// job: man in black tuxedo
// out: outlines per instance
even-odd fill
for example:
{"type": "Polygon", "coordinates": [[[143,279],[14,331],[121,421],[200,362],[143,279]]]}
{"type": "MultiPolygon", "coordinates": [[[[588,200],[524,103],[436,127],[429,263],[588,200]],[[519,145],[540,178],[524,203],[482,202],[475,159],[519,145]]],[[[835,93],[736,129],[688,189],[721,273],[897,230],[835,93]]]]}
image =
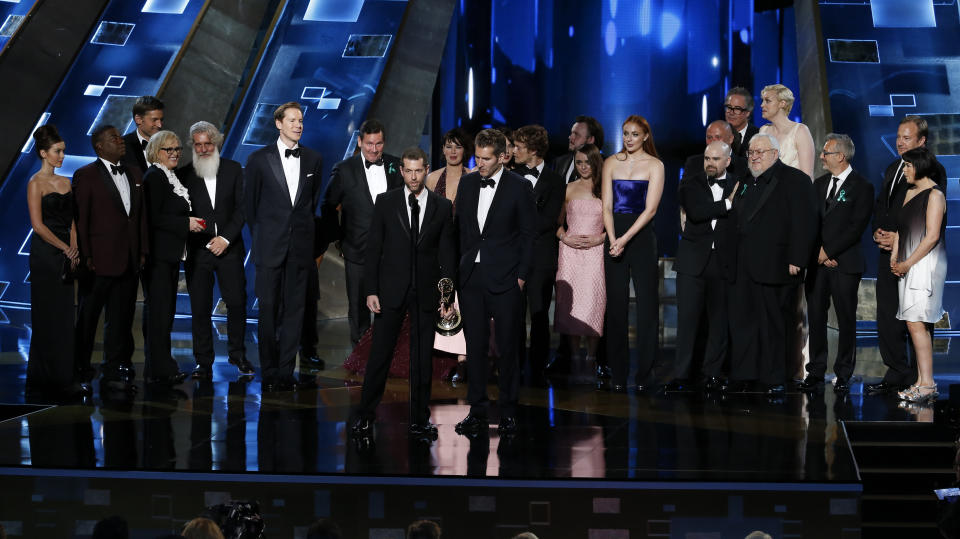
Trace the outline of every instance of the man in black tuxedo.
{"type": "Polygon", "coordinates": [[[795,290],[803,278],[803,268],[809,263],[816,231],[816,205],[813,187],[806,174],[779,161],[779,144],[775,138],[766,134],[757,134],[751,140],[749,153],[751,176],[740,185],[735,194],[731,224],[735,224],[737,256],[735,281],[731,293],[731,341],[732,345],[730,383],[725,387],[729,391],[743,391],[748,382],[758,381],[770,397],[780,397],[785,393],[786,371],[786,339],[787,323],[795,309],[795,290]]]}
{"type": "Polygon", "coordinates": [[[258,345],[265,391],[312,387],[310,381],[297,381],[293,373],[302,330],[304,301],[308,279],[314,266],[314,216],[321,192],[321,158],[319,154],[299,144],[303,127],[302,109],[298,102],[288,102],[278,107],[273,115],[279,134],[278,141],[256,151],[248,158],[245,175],[246,216],[253,243],[252,256],[256,269],[255,291],[259,301],[258,345]]]}
{"type": "MultiPolygon", "coordinates": [[[[383,394],[394,348],[400,336],[399,331],[405,315],[410,314],[410,423],[408,430],[411,435],[436,439],[437,427],[429,422],[429,407],[432,367],[432,353],[437,311],[440,299],[438,285],[441,278],[454,279],[456,256],[451,201],[424,188],[428,169],[426,153],[415,147],[404,151],[402,155],[402,172],[405,188],[387,191],[377,197],[367,239],[363,285],[367,306],[375,316],[372,346],[365,374],[358,417],[352,428],[355,435],[370,436],[375,410],[383,394]]],[[[451,307],[444,310],[444,316],[453,316],[451,307]]]]}
{"type": "Polygon", "coordinates": [[[344,259],[351,343],[355,345],[370,326],[370,312],[367,307],[362,282],[365,259],[367,235],[372,218],[376,196],[403,184],[398,158],[383,153],[385,130],[383,124],[376,119],[369,119],[359,126],[360,136],[358,140],[359,153],[336,164],[333,168],[322,206],[323,246],[339,240],[344,259]]]}
{"type": "Polygon", "coordinates": [[[461,178],[455,202],[461,255],[459,263],[460,301],[467,347],[469,414],[456,425],[456,432],[463,434],[475,434],[487,428],[487,410],[489,403],[487,392],[490,320],[492,317],[499,353],[498,372],[500,419],[498,430],[505,435],[516,433],[516,404],[518,396],[519,374],[517,362],[520,335],[523,330],[523,289],[533,266],[533,245],[536,234],[536,206],[530,182],[503,167],[501,160],[505,155],[506,139],[498,130],[486,129],[477,134],[475,141],[475,156],[478,170],[461,178]]]}
{"type": "MultiPolygon", "coordinates": [[[[538,125],[528,125],[515,130],[515,146],[514,159],[517,164],[514,172],[522,176],[532,184],[536,206],[536,234],[533,246],[533,264],[524,289],[530,320],[529,371],[530,381],[535,385],[541,385],[545,382],[543,372],[550,355],[550,324],[549,313],[556,277],[558,261],[558,240],[556,234],[560,212],[565,199],[566,186],[559,174],[545,167],[544,156],[549,147],[549,139],[546,129],[538,125]]],[[[525,329],[520,339],[520,363],[525,355],[527,338],[525,329]]]]}
{"type": "MultiPolygon", "coordinates": [[[[723,142],[732,148],[732,144],[734,139],[734,133],[732,128],[728,122],[721,120],[717,120],[708,125],[705,132],[705,143],[707,146],[716,141],[723,142]]],[[[736,154],[732,154],[730,158],[730,162],[726,170],[731,175],[736,178],[742,178],[749,174],[746,158],[736,154]]],[[[704,154],[699,154],[688,157],[684,165],[684,177],[693,174],[698,174],[704,171],[704,154]]]]}
{"type": "Polygon", "coordinates": [[[797,386],[804,391],[815,391],[822,386],[827,365],[827,321],[829,305],[832,298],[837,318],[839,337],[837,355],[834,367],[836,378],[834,390],[839,393],[849,392],[849,381],[855,367],[856,343],[856,313],[860,280],[866,268],[861,241],[871,216],[874,197],[874,185],[852,169],[849,161],[854,157],[855,145],[848,135],[830,133],[819,156],[827,173],[814,181],[820,225],[812,262],[805,281],[810,337],[810,361],[805,367],[808,374],[797,386]]]}
{"type": "Polygon", "coordinates": [[[212,123],[201,121],[192,125],[190,130],[193,152],[192,164],[178,170],[178,175],[189,192],[194,216],[204,219],[205,228],[203,232],[193,233],[189,236],[185,271],[191,306],[192,319],[193,349],[196,365],[192,375],[196,378],[211,379],[214,356],[211,315],[213,307],[213,288],[215,276],[227,311],[228,354],[229,362],[237,366],[241,375],[252,375],[255,371],[246,358],[244,339],[246,320],[246,283],[244,271],[245,250],[242,235],[244,221],[243,170],[238,162],[220,157],[219,149],[224,137],[212,123]]]}
{"type": "Polygon", "coordinates": [[[678,203],[686,218],[676,257],[678,317],[676,362],[672,380],[667,386],[667,391],[683,391],[690,379],[697,337],[700,332],[701,320],[706,319],[708,335],[701,371],[704,378],[704,388],[709,391],[719,390],[723,384],[721,380],[723,365],[728,352],[729,333],[728,306],[728,282],[732,280],[732,269],[722,253],[731,251],[728,241],[730,222],[728,214],[732,206],[730,196],[741,177],[729,173],[732,150],[726,142],[717,140],[708,144],[702,158],[701,171],[685,174],[678,188],[678,203]]]}
{"type": "Polygon", "coordinates": [[[147,225],[142,178],[138,168],[124,168],[121,162],[126,149],[119,132],[112,126],[101,126],[92,133],[91,142],[99,160],[77,170],[74,175],[73,188],[77,206],[77,238],[84,264],[89,271],[80,279],[79,288],[80,305],[77,323],[77,359],[83,378],[89,381],[90,362],[100,315],[105,307],[104,348],[101,389],[135,390],[132,357],[135,348],[132,327],[136,304],[138,278],[148,252],[147,225]]]}
{"type": "MultiPolygon", "coordinates": [[[[907,353],[907,334],[906,323],[896,317],[899,306],[898,278],[889,269],[891,251],[898,227],[898,215],[909,187],[903,175],[903,161],[898,158],[888,166],[884,173],[884,181],[877,195],[872,224],[873,240],[879,246],[876,288],[876,311],[879,351],[887,370],[882,381],[864,386],[867,392],[873,394],[884,394],[898,391],[913,384],[916,380],[917,370],[907,353]]],[[[899,156],[909,150],[925,146],[928,135],[928,124],[923,117],[907,115],[900,123],[897,132],[896,147],[899,156]]],[[[937,178],[932,178],[946,193],[946,173],[942,165],[936,162],[937,178]]]]}
{"type": "Polygon", "coordinates": [[[577,179],[574,163],[575,152],[579,150],[586,144],[593,144],[602,151],[604,139],[603,127],[594,117],[579,115],[572,126],[568,139],[568,152],[558,157],[554,160],[551,168],[563,178],[565,184],[577,179]]]}
{"type": "Polygon", "coordinates": [[[136,129],[124,136],[123,139],[126,149],[123,161],[124,166],[129,169],[137,168],[142,175],[149,166],[146,159],[145,148],[151,137],[163,128],[165,103],[153,96],[143,96],[138,98],[134,104],[132,112],[136,129]]]}
{"type": "Polygon", "coordinates": [[[750,120],[754,106],[754,100],[752,94],[746,89],[742,87],[734,87],[729,90],[725,98],[725,118],[734,131],[734,139],[731,145],[734,155],[746,158],[750,140],[759,130],[750,120]]]}

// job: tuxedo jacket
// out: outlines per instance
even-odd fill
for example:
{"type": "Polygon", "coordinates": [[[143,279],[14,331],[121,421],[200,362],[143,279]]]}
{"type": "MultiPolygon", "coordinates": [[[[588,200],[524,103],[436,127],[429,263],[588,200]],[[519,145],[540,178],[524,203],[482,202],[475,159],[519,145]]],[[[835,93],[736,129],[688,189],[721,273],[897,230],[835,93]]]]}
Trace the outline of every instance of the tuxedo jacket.
{"type": "Polygon", "coordinates": [[[517,279],[527,280],[533,264],[533,248],[537,219],[536,204],[530,182],[510,170],[503,170],[482,231],[477,220],[481,177],[478,171],[461,177],[455,201],[460,253],[459,270],[459,281],[462,289],[477,273],[482,273],[487,291],[494,293],[506,292],[517,285],[517,279]],[[474,263],[479,252],[480,263],[474,263]]]}
{"type": "Polygon", "coordinates": [[[189,233],[190,206],[184,198],[174,193],[173,188],[163,170],[154,165],[150,167],[144,177],[145,196],[149,229],[148,235],[151,248],[150,257],[154,260],[175,263],[180,261],[184,253],[189,233]]]}
{"type": "MultiPolygon", "coordinates": [[[[357,154],[336,164],[333,168],[322,206],[321,217],[321,227],[323,234],[318,250],[323,252],[330,243],[340,240],[344,259],[362,265],[365,260],[367,236],[373,213],[374,201],[370,194],[363,161],[362,154],[357,154]],[[339,217],[337,210],[340,206],[339,217]]],[[[383,154],[382,159],[387,182],[387,191],[402,186],[403,182],[400,172],[401,164],[399,159],[391,155],[383,154]]]]}
{"type": "Polygon", "coordinates": [[[552,164],[552,170],[559,175],[564,183],[571,181],[576,178],[576,170],[574,169],[569,180],[566,176],[566,173],[572,163],[575,156],[575,152],[568,152],[557,157],[552,164]]]}
{"type": "MultiPolygon", "coordinates": [[[[879,228],[888,231],[898,231],[898,220],[899,212],[904,203],[905,195],[909,186],[903,177],[891,194],[891,184],[897,177],[901,167],[901,159],[898,158],[889,165],[884,172],[883,183],[881,188],[877,195],[873,216],[871,231],[875,231],[879,228]]],[[[937,171],[937,178],[932,178],[946,193],[946,172],[943,166],[938,161],[934,164],[937,171]]]]}
{"type": "Polygon", "coordinates": [[[533,268],[549,270],[555,272],[558,265],[559,243],[556,234],[560,212],[564,203],[566,194],[566,184],[561,175],[545,166],[533,188],[534,199],[537,211],[536,226],[536,233],[533,250],[533,268]]]}
{"type": "Polygon", "coordinates": [[[811,265],[815,265],[821,246],[829,258],[838,262],[837,270],[844,273],[861,274],[865,271],[865,262],[861,240],[872,215],[874,199],[874,189],[871,183],[854,170],[847,177],[832,199],[825,200],[829,191],[832,174],[828,173],[817,178],[814,184],[817,197],[820,223],[818,236],[813,251],[813,258],[811,265]]]}
{"type": "Polygon", "coordinates": [[[804,269],[809,264],[816,234],[817,222],[817,212],[813,185],[806,174],[777,160],[759,179],[766,182],[761,195],[755,206],[749,209],[743,206],[744,183],[739,187],[735,196],[731,221],[735,225],[739,255],[736,263],[745,265],[743,270],[754,282],[773,285],[781,285],[800,282],[801,276],[790,276],[788,266],[792,264],[804,269]]]}
{"type": "Polygon", "coordinates": [[[291,201],[277,143],[273,142],[249,155],[245,170],[245,181],[244,198],[246,202],[246,218],[252,239],[252,255],[255,266],[278,267],[288,262],[304,265],[313,265],[314,243],[314,216],[321,192],[321,156],[311,149],[301,146],[299,183],[293,204],[291,201]]]}
{"type": "Polygon", "coordinates": [[[759,133],[759,128],[752,123],[748,123],[742,142],[738,145],[735,141],[732,147],[733,153],[741,157],[746,158],[746,152],[749,148],[749,143],[752,137],[758,133],[759,133]]]}
{"type": "Polygon", "coordinates": [[[77,205],[77,231],[79,248],[83,259],[91,258],[95,268],[95,274],[102,276],[119,276],[129,270],[135,272],[139,271],[140,257],[148,254],[148,225],[144,202],[143,181],[137,168],[126,169],[130,195],[130,214],[126,214],[120,194],[107,167],[99,159],[76,170],[73,179],[73,189],[77,205]]]}
{"type": "MultiPolygon", "coordinates": [[[[744,178],[750,174],[747,159],[734,153],[731,157],[731,162],[727,169],[727,174],[736,178],[744,178]]],[[[700,154],[689,157],[684,164],[684,172],[683,177],[685,178],[697,172],[704,173],[704,154],[700,154]]]]}
{"type": "MultiPolygon", "coordinates": [[[[365,296],[378,295],[383,306],[396,309],[402,306],[413,281],[412,269],[411,230],[407,209],[408,205],[405,189],[393,189],[379,195],[376,200],[367,238],[363,279],[365,296]]],[[[452,203],[444,197],[428,191],[426,204],[417,240],[416,263],[416,289],[420,309],[424,311],[436,311],[439,304],[438,282],[442,278],[455,278],[456,250],[452,212],[452,203]]]]}
{"type": "Polygon", "coordinates": [[[125,154],[121,161],[127,169],[133,168],[137,168],[139,172],[143,175],[149,167],[145,159],[142,146],[135,129],[123,137],[124,143],[126,150],[125,154]]]}
{"type": "Polygon", "coordinates": [[[238,162],[221,157],[216,177],[215,204],[212,203],[205,180],[197,175],[192,164],[180,168],[176,173],[189,192],[193,209],[193,215],[205,220],[206,228],[204,232],[190,234],[188,244],[191,256],[208,256],[216,258],[205,246],[216,236],[222,237],[230,243],[221,257],[233,252],[245,253],[242,232],[244,223],[243,170],[238,162]]]}
{"type": "MultiPolygon", "coordinates": [[[[678,187],[678,204],[686,214],[686,222],[679,242],[674,269],[679,273],[700,276],[706,267],[711,251],[715,249],[715,254],[727,253],[731,251],[729,227],[734,226],[728,218],[728,211],[725,200],[739,179],[728,173],[722,199],[715,202],[705,172],[701,170],[684,176],[678,187]],[[717,220],[715,229],[710,225],[713,219],[717,220]]],[[[733,276],[728,256],[718,258],[725,275],[733,276]]]]}

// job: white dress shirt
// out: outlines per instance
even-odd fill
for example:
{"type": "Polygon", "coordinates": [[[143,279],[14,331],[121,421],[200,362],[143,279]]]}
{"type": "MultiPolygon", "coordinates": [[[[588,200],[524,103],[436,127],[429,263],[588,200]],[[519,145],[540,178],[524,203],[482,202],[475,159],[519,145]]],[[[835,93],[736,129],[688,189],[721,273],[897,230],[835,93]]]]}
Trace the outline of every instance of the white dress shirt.
{"type": "MultiPolygon", "coordinates": [[[[852,171],[852,166],[848,165],[848,167],[839,175],[833,177],[837,178],[836,186],[833,190],[835,195],[840,192],[842,184],[852,171]]],[[[825,200],[829,200],[830,193],[831,189],[830,183],[834,181],[832,178],[828,183],[827,190],[825,196],[825,200]]]]}
{"type": "Polygon", "coordinates": [[[387,181],[385,169],[386,164],[379,166],[366,166],[367,161],[361,154],[361,161],[364,166],[364,170],[368,188],[371,196],[371,200],[375,201],[377,196],[387,191],[387,181]]]}
{"type": "MultiPolygon", "coordinates": [[[[482,233],[489,210],[497,190],[500,186],[500,182],[504,168],[502,165],[494,175],[489,178],[495,181],[493,188],[481,186],[478,201],[477,214],[478,224],[482,233]]],[[[480,263],[480,249],[478,251],[475,263],[480,263]]]]}
{"type": "MultiPolygon", "coordinates": [[[[216,177],[205,177],[203,178],[210,200],[211,208],[215,210],[216,198],[216,192],[217,188],[216,183],[216,177]]],[[[213,235],[218,237],[218,227],[216,223],[214,223],[213,235]]],[[[224,238],[222,238],[229,246],[229,241],[224,238]]],[[[209,249],[209,242],[207,246],[209,249]]]]}
{"type": "MultiPolygon", "coordinates": [[[[714,202],[720,201],[723,197],[723,187],[715,183],[709,183],[710,188],[714,202]]],[[[724,199],[725,206],[728,211],[731,209],[732,205],[730,199],[724,199]]],[[[725,170],[722,175],[716,178],[718,180],[723,180],[727,178],[727,174],[725,170]]],[[[715,218],[711,220],[711,228],[715,230],[717,219],[715,218]]],[[[711,249],[715,249],[715,243],[711,243],[711,249]]]]}
{"type": "Polygon", "coordinates": [[[890,192],[889,190],[888,196],[892,195],[895,188],[900,181],[903,171],[903,167],[905,162],[901,159],[896,172],[893,177],[894,179],[891,183],[890,192]]]}
{"type": "MultiPolygon", "coordinates": [[[[535,188],[539,178],[539,176],[535,177],[531,174],[525,174],[524,177],[529,180],[534,188],[535,188]]],[[[538,174],[542,174],[543,170],[545,167],[545,162],[541,161],[535,168],[538,172],[538,174]]]]}
{"type": "MultiPolygon", "coordinates": [[[[292,206],[295,202],[299,184],[300,172],[300,159],[292,156],[287,157],[286,154],[287,147],[279,137],[277,143],[281,159],[292,206]]],[[[288,149],[294,149],[300,146],[298,144],[288,149]]]]}
{"type": "Polygon", "coordinates": [[[106,167],[108,172],[110,175],[120,194],[126,214],[130,216],[131,203],[130,188],[129,181],[125,174],[113,174],[111,170],[111,166],[118,166],[118,164],[114,164],[102,158],[100,159],[106,167]]]}
{"type": "MultiPolygon", "coordinates": [[[[428,196],[427,189],[423,188],[417,197],[419,208],[418,230],[422,230],[428,196]]],[[[404,203],[406,207],[407,215],[407,222],[411,224],[411,219],[412,209],[409,203],[409,196],[411,192],[405,185],[403,189],[404,193],[404,203]]]]}

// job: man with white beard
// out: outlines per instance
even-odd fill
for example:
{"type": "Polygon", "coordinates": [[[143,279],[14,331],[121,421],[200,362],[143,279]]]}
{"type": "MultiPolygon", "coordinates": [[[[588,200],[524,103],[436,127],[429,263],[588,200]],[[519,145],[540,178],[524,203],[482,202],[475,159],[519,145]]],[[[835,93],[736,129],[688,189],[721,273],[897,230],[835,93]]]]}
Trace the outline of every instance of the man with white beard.
{"type": "Polygon", "coordinates": [[[189,192],[194,215],[205,220],[205,231],[190,234],[185,270],[191,305],[193,329],[193,349],[196,362],[193,378],[211,379],[214,359],[212,328],[213,293],[214,277],[218,282],[222,298],[227,308],[228,354],[230,363],[237,366],[241,375],[254,375],[254,369],[245,357],[244,335],[246,319],[246,285],[243,265],[245,252],[241,231],[244,224],[243,170],[238,162],[220,158],[219,149],[224,137],[213,124],[201,120],[190,127],[190,135],[193,151],[192,163],[176,171],[189,192]]]}

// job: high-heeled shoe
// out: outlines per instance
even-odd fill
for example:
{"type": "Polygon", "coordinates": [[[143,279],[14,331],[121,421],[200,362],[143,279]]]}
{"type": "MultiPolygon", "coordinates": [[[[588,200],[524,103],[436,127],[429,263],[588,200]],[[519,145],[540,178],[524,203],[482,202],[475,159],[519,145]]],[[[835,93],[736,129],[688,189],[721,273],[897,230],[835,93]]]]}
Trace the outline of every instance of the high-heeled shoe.
{"type": "Polygon", "coordinates": [[[939,396],[937,389],[937,385],[935,384],[929,386],[915,386],[915,388],[912,392],[908,393],[902,397],[902,400],[913,403],[922,404],[927,404],[935,402],[939,396]],[[925,390],[927,389],[932,390],[928,393],[921,393],[921,390],[925,390]]]}
{"type": "Polygon", "coordinates": [[[898,398],[901,400],[907,400],[907,396],[911,394],[917,390],[917,385],[912,385],[907,388],[899,391],[896,393],[898,398]]]}

